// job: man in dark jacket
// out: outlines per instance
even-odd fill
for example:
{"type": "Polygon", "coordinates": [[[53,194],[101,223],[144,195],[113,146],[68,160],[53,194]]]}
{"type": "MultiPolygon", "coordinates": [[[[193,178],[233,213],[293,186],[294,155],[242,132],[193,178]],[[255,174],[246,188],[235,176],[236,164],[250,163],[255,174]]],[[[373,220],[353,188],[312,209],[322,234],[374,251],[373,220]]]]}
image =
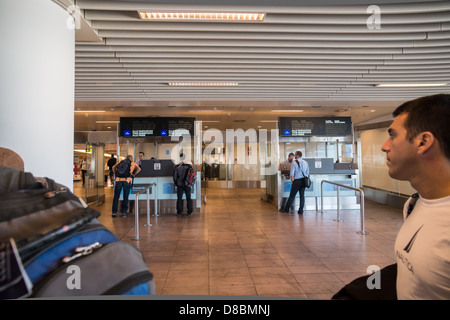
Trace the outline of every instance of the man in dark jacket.
{"type": "Polygon", "coordinates": [[[112,154],[110,159],[108,160],[107,165],[109,168],[109,174],[111,185],[115,184],[114,183],[114,175],[113,168],[116,163],[117,163],[117,160],[114,156],[114,154],[112,154]]]}
{"type": "Polygon", "coordinates": [[[180,217],[183,210],[183,192],[186,196],[187,204],[187,215],[190,216],[192,215],[193,207],[193,203],[191,197],[191,187],[186,185],[185,182],[188,171],[192,166],[192,163],[189,161],[184,159],[184,155],[180,154],[181,163],[175,166],[173,175],[174,183],[177,189],[177,211],[176,215],[180,217]]]}

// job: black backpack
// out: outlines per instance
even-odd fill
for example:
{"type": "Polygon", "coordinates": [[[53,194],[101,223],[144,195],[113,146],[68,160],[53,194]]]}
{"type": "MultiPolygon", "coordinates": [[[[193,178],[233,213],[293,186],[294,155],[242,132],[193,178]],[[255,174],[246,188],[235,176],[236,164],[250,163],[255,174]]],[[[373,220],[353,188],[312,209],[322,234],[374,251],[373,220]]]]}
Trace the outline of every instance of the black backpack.
{"type": "Polygon", "coordinates": [[[119,165],[116,174],[117,177],[126,178],[131,176],[130,170],[131,166],[131,161],[127,159],[123,160],[119,163],[119,165]]]}

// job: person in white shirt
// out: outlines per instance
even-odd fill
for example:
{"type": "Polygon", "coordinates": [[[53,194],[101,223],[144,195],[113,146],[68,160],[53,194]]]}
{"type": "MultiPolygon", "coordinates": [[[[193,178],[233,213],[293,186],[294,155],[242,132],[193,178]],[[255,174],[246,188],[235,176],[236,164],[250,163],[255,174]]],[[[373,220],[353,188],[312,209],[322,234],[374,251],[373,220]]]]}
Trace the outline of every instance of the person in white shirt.
{"type": "Polygon", "coordinates": [[[298,210],[298,214],[302,215],[304,210],[305,203],[305,199],[304,195],[306,186],[305,182],[305,178],[309,176],[309,166],[307,162],[302,159],[302,151],[295,151],[295,160],[291,166],[290,177],[292,185],[289,197],[284,207],[279,210],[280,212],[289,213],[291,206],[295,199],[297,193],[301,194],[300,195],[300,205],[298,210]]]}
{"type": "Polygon", "coordinates": [[[388,130],[390,136],[382,147],[382,151],[386,153],[388,170],[390,177],[400,180],[407,180],[418,193],[414,207],[410,207],[413,197],[406,202],[404,208],[404,222],[397,236],[395,244],[395,254],[397,262],[397,278],[396,282],[397,298],[401,300],[424,299],[429,300],[450,299],[450,131],[448,127],[450,123],[450,94],[439,94],[420,98],[404,103],[395,110],[393,114],[395,118],[388,130]]]}

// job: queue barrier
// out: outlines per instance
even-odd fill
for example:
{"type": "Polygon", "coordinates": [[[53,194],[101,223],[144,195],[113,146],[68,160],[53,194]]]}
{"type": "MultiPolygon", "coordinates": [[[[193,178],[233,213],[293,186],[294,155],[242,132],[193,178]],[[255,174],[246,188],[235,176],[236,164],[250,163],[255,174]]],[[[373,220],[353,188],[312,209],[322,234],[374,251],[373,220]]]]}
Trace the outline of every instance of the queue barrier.
{"type": "Polygon", "coordinates": [[[157,216],[158,210],[157,188],[157,184],[155,183],[151,183],[143,189],[136,193],[135,210],[135,227],[136,233],[135,237],[132,237],[132,240],[138,241],[142,239],[142,238],[139,234],[139,198],[140,194],[146,191],[147,195],[147,223],[143,225],[148,227],[152,226],[150,219],[150,188],[155,187],[155,216],[157,216]]]}
{"type": "Polygon", "coordinates": [[[321,182],[321,213],[323,213],[323,183],[327,183],[338,186],[337,187],[337,217],[334,221],[343,221],[340,217],[340,189],[341,187],[349,189],[354,190],[360,193],[360,212],[361,230],[356,233],[363,235],[368,235],[369,233],[365,231],[365,216],[364,191],[361,189],[352,187],[331,181],[323,180],[321,182]]]}

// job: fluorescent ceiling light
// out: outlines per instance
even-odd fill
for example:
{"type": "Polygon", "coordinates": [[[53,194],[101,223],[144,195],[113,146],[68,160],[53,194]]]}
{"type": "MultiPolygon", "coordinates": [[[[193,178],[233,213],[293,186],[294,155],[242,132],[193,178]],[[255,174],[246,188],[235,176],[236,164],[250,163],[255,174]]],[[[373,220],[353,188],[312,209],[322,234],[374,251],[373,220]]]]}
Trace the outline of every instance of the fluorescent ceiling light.
{"type": "Polygon", "coordinates": [[[146,20],[183,21],[262,21],[266,15],[263,13],[254,13],[232,12],[157,12],[141,10],[138,10],[139,15],[142,20],[146,20]]]}
{"type": "Polygon", "coordinates": [[[304,112],[304,110],[294,109],[292,110],[271,110],[271,112],[304,112]]]}
{"type": "Polygon", "coordinates": [[[238,86],[239,83],[235,82],[168,82],[169,86],[238,86]]]}
{"type": "Polygon", "coordinates": [[[374,86],[379,87],[429,87],[444,86],[448,84],[446,83],[387,83],[383,84],[377,84],[374,86]]]}
{"type": "Polygon", "coordinates": [[[202,109],[190,109],[189,112],[223,112],[223,110],[219,110],[207,109],[206,110],[204,109],[200,110],[202,109]]]}
{"type": "Polygon", "coordinates": [[[96,121],[96,123],[103,124],[111,124],[109,123],[116,124],[121,122],[116,120],[114,120],[116,121],[110,120],[112,121],[96,121]]]}
{"type": "Polygon", "coordinates": [[[277,120],[260,120],[260,122],[267,123],[276,123],[279,121],[277,120]]]}
{"type": "Polygon", "coordinates": [[[80,113],[102,113],[107,111],[101,110],[77,110],[73,112],[80,113]]]}

